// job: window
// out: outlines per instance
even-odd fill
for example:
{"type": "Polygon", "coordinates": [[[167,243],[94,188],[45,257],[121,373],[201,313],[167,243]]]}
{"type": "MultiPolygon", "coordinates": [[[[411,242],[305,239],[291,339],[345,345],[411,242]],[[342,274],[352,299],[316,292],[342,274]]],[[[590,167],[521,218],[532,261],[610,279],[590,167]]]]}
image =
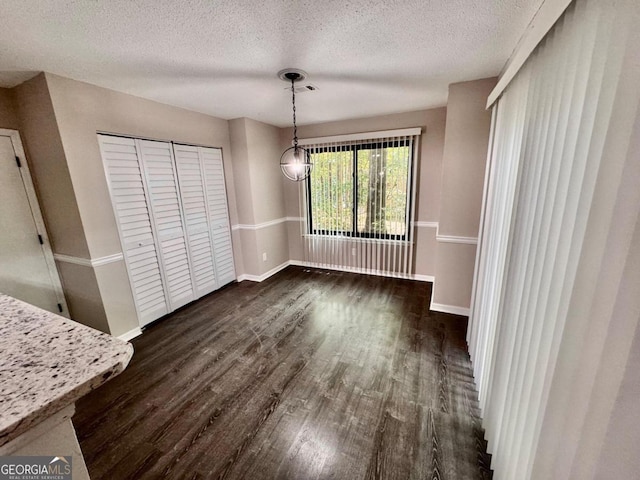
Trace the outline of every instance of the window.
{"type": "Polygon", "coordinates": [[[405,240],[407,236],[407,226],[409,217],[412,153],[412,140],[403,139],[393,141],[327,146],[316,146],[310,149],[314,168],[307,181],[309,226],[311,234],[332,235],[399,240],[405,240]]]}

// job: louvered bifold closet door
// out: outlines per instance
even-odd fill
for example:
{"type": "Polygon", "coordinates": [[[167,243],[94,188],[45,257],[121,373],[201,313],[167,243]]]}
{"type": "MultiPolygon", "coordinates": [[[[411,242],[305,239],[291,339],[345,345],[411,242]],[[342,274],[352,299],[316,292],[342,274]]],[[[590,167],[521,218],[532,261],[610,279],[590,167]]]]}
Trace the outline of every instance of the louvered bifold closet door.
{"type": "Polygon", "coordinates": [[[175,310],[196,298],[192,278],[186,235],[182,213],[180,195],[173,157],[172,147],[170,143],[156,141],[136,140],[141,153],[143,172],[146,178],[154,228],[157,236],[160,254],[160,260],[163,265],[169,300],[171,310],[175,310]]]}
{"type": "Polygon", "coordinates": [[[198,149],[202,163],[205,179],[205,185],[210,224],[212,231],[217,282],[219,287],[224,285],[236,279],[234,263],[226,193],[222,153],[221,149],[199,147],[198,149]]]}
{"type": "Polygon", "coordinates": [[[174,144],[174,152],[182,201],[184,215],[187,232],[187,238],[191,260],[192,272],[198,298],[216,289],[216,279],[212,239],[204,181],[204,175],[198,147],[174,144]]]}
{"type": "Polygon", "coordinates": [[[103,135],[99,135],[99,142],[109,184],[109,188],[130,280],[140,323],[143,326],[169,312],[169,306],[166,301],[163,280],[153,233],[153,229],[142,172],[139,163],[139,156],[134,139],[103,135]]]}

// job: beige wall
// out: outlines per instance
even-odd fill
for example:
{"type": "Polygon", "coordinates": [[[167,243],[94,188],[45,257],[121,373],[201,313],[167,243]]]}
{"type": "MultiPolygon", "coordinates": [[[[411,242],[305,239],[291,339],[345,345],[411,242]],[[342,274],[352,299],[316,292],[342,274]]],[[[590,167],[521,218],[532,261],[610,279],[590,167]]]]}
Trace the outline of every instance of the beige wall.
{"type": "Polygon", "coordinates": [[[71,319],[107,333],[111,331],[110,324],[107,318],[107,313],[105,310],[105,303],[101,294],[96,273],[93,268],[66,262],[55,262],[61,277],[63,285],[64,293],[68,303],[71,319]]]}
{"type": "Polygon", "coordinates": [[[433,309],[462,313],[470,304],[476,246],[473,242],[478,236],[481,206],[491,119],[491,113],[486,108],[487,97],[495,85],[497,79],[491,78],[449,85],[446,127],[442,169],[442,186],[439,218],[438,251],[435,267],[435,283],[432,304],[433,309]]]}
{"type": "Polygon", "coordinates": [[[89,258],[89,251],[72,184],[65,153],[60,137],[59,128],[44,74],[41,74],[18,86],[14,90],[16,105],[20,121],[20,130],[36,187],[54,253],[62,254],[84,258],[89,258]]]}
{"type": "Polygon", "coordinates": [[[248,142],[247,138],[246,119],[241,118],[228,121],[228,125],[231,145],[233,150],[235,175],[234,178],[234,187],[236,191],[237,218],[234,224],[255,224],[255,218],[253,208],[253,200],[251,195],[252,181],[249,159],[248,142]]]}
{"type": "Polygon", "coordinates": [[[264,123],[249,119],[245,119],[247,139],[251,170],[251,189],[249,193],[254,199],[254,223],[260,223],[282,218],[285,214],[284,195],[281,186],[282,175],[279,166],[279,159],[282,152],[280,142],[280,129],[264,123]]]}
{"type": "Polygon", "coordinates": [[[12,89],[0,88],[0,128],[16,130],[19,129],[18,117],[14,102],[12,89]]]}
{"type": "Polygon", "coordinates": [[[438,311],[468,315],[465,309],[469,309],[472,287],[477,245],[471,244],[450,243],[443,241],[437,241],[436,273],[435,277],[431,308],[438,311]]]}
{"type": "MultiPolygon", "coordinates": [[[[62,143],[45,76],[41,74],[16,87],[12,91],[19,123],[19,129],[36,189],[51,245],[54,253],[72,256],[84,259],[89,258],[89,252],[62,143]]],[[[108,332],[107,318],[99,293],[97,280],[93,271],[89,267],[56,262],[63,286],[71,318],[85,324],[108,332]]]]}
{"type": "MultiPolygon", "coordinates": [[[[441,184],[441,169],[444,144],[447,109],[443,107],[433,109],[381,116],[302,126],[298,128],[298,138],[306,138],[414,127],[422,127],[422,134],[420,140],[420,155],[418,169],[416,222],[437,222],[440,202],[441,184]]],[[[436,254],[435,247],[436,228],[423,226],[418,228],[416,234],[417,243],[415,259],[415,271],[417,275],[434,276],[436,254]]],[[[286,212],[288,217],[303,217],[299,207],[299,192],[300,184],[281,178],[285,194],[286,212]]],[[[289,226],[289,239],[291,259],[301,261],[303,252],[301,243],[300,228],[297,222],[289,222],[296,224],[289,226]]],[[[281,149],[291,145],[292,128],[281,130],[281,149]]]]}
{"type": "MultiPolygon", "coordinates": [[[[22,132],[29,138],[25,142],[28,152],[34,150],[34,178],[42,184],[40,189],[46,221],[54,226],[51,231],[55,252],[85,260],[94,260],[120,253],[121,249],[96,135],[102,132],[219,147],[223,149],[224,161],[237,274],[260,277],[290,260],[302,260],[300,226],[299,185],[282,177],[277,163],[281,153],[291,142],[291,128],[282,129],[246,118],[228,121],[139,98],[47,73],[41,75],[14,89],[14,98],[22,132]]],[[[415,274],[423,276],[437,276],[438,258],[435,224],[459,236],[476,231],[479,202],[470,202],[481,191],[486,145],[482,149],[484,117],[477,113],[485,87],[494,82],[487,80],[451,86],[451,108],[459,122],[450,122],[447,108],[441,108],[299,127],[300,138],[412,127],[422,127],[418,172],[416,220],[432,224],[417,227],[416,237],[415,274]],[[446,147],[448,142],[468,142],[462,148],[446,147]],[[450,217],[461,213],[461,221],[450,217]],[[473,162],[473,168],[467,168],[466,162],[473,162]]],[[[60,271],[76,275],[80,269],[88,270],[78,277],[90,284],[83,295],[76,279],[69,279],[69,292],[78,297],[76,319],[119,335],[137,327],[134,304],[123,260],[96,266],[66,265],[60,271]]],[[[469,253],[450,252],[445,248],[443,264],[459,261],[449,270],[470,284],[469,253]]],[[[12,105],[10,93],[0,91],[0,112],[10,119],[12,105]]],[[[443,299],[464,306],[464,301],[444,290],[443,299]]],[[[468,289],[459,289],[465,298],[468,289]]]]}
{"type": "MultiPolygon", "coordinates": [[[[225,172],[232,224],[237,219],[228,127],[227,121],[128,95],[47,73],[37,78],[48,86],[50,97],[41,99],[41,103],[50,103],[54,111],[73,189],[88,251],[75,251],[68,254],[87,258],[96,259],[122,252],[96,135],[96,132],[105,132],[223,148],[225,172]]],[[[116,336],[138,327],[133,299],[123,260],[96,267],[79,267],[91,270],[97,281],[101,302],[86,302],[90,304],[101,303],[106,313],[110,332],[116,336]]],[[[234,248],[238,243],[238,239],[234,237],[234,248]]],[[[80,319],[85,323],[89,323],[88,319],[80,319]]]]}
{"type": "Polygon", "coordinates": [[[491,111],[486,109],[487,97],[497,82],[495,78],[458,83],[450,85],[448,98],[446,130],[443,159],[442,192],[440,208],[439,235],[448,235],[470,237],[477,237],[479,229],[479,222],[491,119],[491,111]]]}
{"type": "Polygon", "coordinates": [[[286,214],[280,171],[277,163],[281,153],[279,128],[247,118],[241,118],[229,121],[231,144],[234,155],[235,184],[238,207],[238,220],[237,231],[240,235],[243,255],[244,274],[254,277],[259,277],[288,261],[290,257],[286,222],[282,221],[286,214]],[[278,223],[267,225],[260,225],[274,220],[278,223]],[[267,260],[262,259],[265,253],[267,260]]]}
{"type": "MultiPolygon", "coordinates": [[[[624,375],[607,428],[600,456],[597,461],[597,472],[594,478],[598,479],[607,478],[619,479],[632,478],[640,472],[640,457],[638,448],[640,447],[640,397],[640,327],[636,326],[636,330],[627,365],[624,371],[624,375]]],[[[640,264],[635,267],[640,269],[640,264]]]]}
{"type": "Polygon", "coordinates": [[[228,126],[224,120],[166,105],[46,73],[49,90],[77,199],[80,212],[92,258],[98,258],[120,252],[121,248],[112,209],[103,207],[110,204],[106,179],[95,132],[105,132],[223,148],[226,182],[229,195],[230,213],[233,222],[236,216],[235,199],[231,162],[228,126]]]}
{"type": "Polygon", "coordinates": [[[287,221],[258,230],[259,234],[257,237],[258,261],[261,265],[259,271],[261,276],[262,275],[277,267],[281,266],[289,261],[289,247],[288,240],[287,221]],[[262,256],[263,252],[267,254],[267,260],[265,261],[262,256]]]}

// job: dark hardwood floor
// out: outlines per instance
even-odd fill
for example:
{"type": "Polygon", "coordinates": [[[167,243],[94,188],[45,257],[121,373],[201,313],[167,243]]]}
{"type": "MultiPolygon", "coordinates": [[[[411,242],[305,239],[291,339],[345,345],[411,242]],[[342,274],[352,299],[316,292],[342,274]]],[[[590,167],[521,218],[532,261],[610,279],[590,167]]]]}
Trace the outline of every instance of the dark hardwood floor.
{"type": "Polygon", "coordinates": [[[173,314],[147,330],[133,342],[136,354],[125,372],[78,402],[74,422],[92,479],[333,479],[491,479],[465,340],[466,318],[429,312],[430,286],[426,283],[291,267],[264,282],[233,284],[173,314]]]}

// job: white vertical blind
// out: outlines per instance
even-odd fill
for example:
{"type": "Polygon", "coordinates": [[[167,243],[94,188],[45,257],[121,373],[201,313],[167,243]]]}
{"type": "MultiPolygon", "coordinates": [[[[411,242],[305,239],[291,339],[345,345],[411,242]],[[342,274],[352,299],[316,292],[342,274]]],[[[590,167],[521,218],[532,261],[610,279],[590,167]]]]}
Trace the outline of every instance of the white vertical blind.
{"type": "MultiPolygon", "coordinates": [[[[496,480],[540,478],[586,478],[572,475],[579,463],[573,460],[577,442],[556,442],[557,453],[546,447],[554,437],[543,436],[543,428],[553,412],[562,411],[567,418],[578,418],[579,406],[549,402],[553,384],[560,380],[559,360],[580,353],[564,351],[562,347],[585,333],[573,315],[579,305],[588,303],[599,278],[578,276],[592,264],[608,268],[607,259],[587,236],[596,209],[612,209],[618,193],[614,190],[598,196],[597,184],[606,175],[622,175],[631,129],[638,108],[640,79],[637,54],[638,4],[631,1],[609,2],[578,0],[569,7],[502,94],[493,110],[493,138],[489,158],[468,339],[496,480]],[[555,460],[542,460],[542,451],[555,460]]],[[[596,227],[606,230],[613,214],[601,216],[602,224],[596,227]]],[[[569,385],[555,385],[558,392],[571,390],[569,385]]],[[[562,425],[555,427],[556,433],[564,431],[562,425]]]]}
{"type": "Polygon", "coordinates": [[[301,205],[302,215],[305,219],[302,230],[305,263],[318,267],[387,276],[409,278],[413,276],[413,267],[415,194],[417,135],[409,135],[368,138],[364,134],[353,140],[344,140],[338,137],[329,142],[318,139],[301,142],[311,151],[314,167],[309,182],[305,187],[305,200],[301,205]]]}

